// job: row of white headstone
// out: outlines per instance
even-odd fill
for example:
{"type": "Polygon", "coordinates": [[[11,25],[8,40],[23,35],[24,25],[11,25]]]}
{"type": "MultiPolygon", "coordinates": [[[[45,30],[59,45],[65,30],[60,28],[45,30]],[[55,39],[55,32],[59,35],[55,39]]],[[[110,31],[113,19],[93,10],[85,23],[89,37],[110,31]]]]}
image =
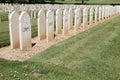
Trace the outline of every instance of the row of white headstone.
{"type": "MultiPolygon", "coordinates": [[[[55,36],[55,34],[62,34],[63,36],[67,34],[70,29],[74,29],[74,31],[77,31],[79,27],[83,27],[82,28],[83,31],[87,24],[92,25],[94,21],[94,23],[95,23],[102,20],[110,17],[116,14],[118,14],[118,12],[115,7],[107,8],[96,7],[95,9],[91,8],[90,8],[89,12],[87,8],[84,8],[82,11],[80,8],[76,8],[74,11],[72,8],[68,9],[63,9],[65,10],[59,9],[56,10],[56,14],[54,15],[54,11],[52,10],[48,10],[46,14],[44,10],[45,9],[41,9],[38,13],[38,31],[38,38],[39,40],[46,39],[47,43],[50,41],[54,40],[55,36]],[[56,15],[56,30],[54,30],[55,28],[54,23],[55,19],[55,15],[56,15]],[[89,21],[88,19],[89,16],[89,21]],[[74,25],[73,23],[74,20],[74,25]],[[57,32],[54,32],[55,31],[57,32]]],[[[9,23],[10,37],[10,41],[11,47],[12,49],[16,48],[20,48],[22,50],[32,47],[31,36],[31,26],[30,17],[27,12],[23,11],[20,15],[15,11],[13,11],[9,16],[9,23]]]]}
{"type": "MultiPolygon", "coordinates": [[[[21,4],[23,5],[17,4],[12,4],[14,5],[8,4],[0,4],[0,9],[2,6],[3,11],[5,11],[5,12],[12,9],[13,7],[16,11],[20,10],[18,11],[22,11],[24,7],[25,10],[35,11],[33,10],[38,10],[42,8],[43,9],[55,9],[62,8],[60,9],[69,8],[83,8],[87,6],[85,5],[61,5],[53,4],[55,5],[45,4],[21,4]]],[[[88,6],[86,7],[92,7],[90,6],[86,5],[88,6]]],[[[97,6],[99,5],[94,5],[97,6]]]]}
{"type": "MultiPolygon", "coordinates": [[[[23,11],[23,10],[27,11],[31,11],[31,12],[35,11],[39,11],[40,9],[51,10],[49,9],[55,10],[59,8],[62,9],[75,8],[82,8],[82,9],[86,7],[89,8],[93,7],[91,8],[96,7],[101,7],[98,5],[61,5],[53,4],[55,5],[45,4],[25,4],[19,5],[21,4],[16,4],[10,5],[12,4],[0,4],[0,10],[2,10],[4,12],[10,12],[14,10],[17,11],[23,11]]],[[[108,8],[112,6],[106,5],[106,9],[108,6],[108,8]]],[[[118,7],[118,10],[120,6],[116,6],[118,5],[115,6],[118,7]]],[[[105,5],[101,6],[104,7],[104,6],[105,5]]]]}

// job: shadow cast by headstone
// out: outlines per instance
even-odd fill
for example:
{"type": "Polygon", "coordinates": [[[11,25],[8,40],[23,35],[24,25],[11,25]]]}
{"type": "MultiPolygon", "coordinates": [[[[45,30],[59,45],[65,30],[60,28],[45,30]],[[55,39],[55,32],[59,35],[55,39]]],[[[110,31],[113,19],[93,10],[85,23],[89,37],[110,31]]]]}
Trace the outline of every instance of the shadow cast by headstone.
{"type": "Polygon", "coordinates": [[[32,43],[32,47],[34,47],[36,44],[37,43],[32,43]]]}

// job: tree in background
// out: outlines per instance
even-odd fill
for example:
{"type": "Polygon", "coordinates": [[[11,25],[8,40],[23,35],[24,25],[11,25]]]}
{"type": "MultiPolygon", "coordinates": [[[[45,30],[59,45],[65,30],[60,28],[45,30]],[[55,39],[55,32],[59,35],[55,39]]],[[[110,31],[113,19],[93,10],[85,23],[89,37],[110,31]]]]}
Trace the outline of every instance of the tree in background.
{"type": "Polygon", "coordinates": [[[56,2],[62,1],[64,3],[67,1],[68,3],[72,1],[73,3],[77,2],[80,3],[85,4],[85,1],[89,1],[87,0],[0,0],[0,2],[5,3],[5,2],[14,3],[44,3],[48,1],[49,2],[53,4],[56,2]]]}
{"type": "Polygon", "coordinates": [[[5,0],[2,0],[2,3],[5,3],[5,0]]]}

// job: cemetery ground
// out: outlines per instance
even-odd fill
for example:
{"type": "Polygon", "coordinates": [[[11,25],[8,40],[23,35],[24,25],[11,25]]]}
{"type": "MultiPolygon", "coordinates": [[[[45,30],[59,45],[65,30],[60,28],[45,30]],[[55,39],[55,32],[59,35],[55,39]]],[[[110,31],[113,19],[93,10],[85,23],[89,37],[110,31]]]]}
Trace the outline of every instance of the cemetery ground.
{"type": "Polygon", "coordinates": [[[120,31],[120,16],[115,18],[114,18],[97,25],[90,29],[82,33],[76,35],[70,38],[52,46],[46,50],[36,55],[29,59],[22,62],[18,61],[12,61],[1,59],[0,60],[0,80],[120,80],[120,35],[119,37],[120,31]]]}

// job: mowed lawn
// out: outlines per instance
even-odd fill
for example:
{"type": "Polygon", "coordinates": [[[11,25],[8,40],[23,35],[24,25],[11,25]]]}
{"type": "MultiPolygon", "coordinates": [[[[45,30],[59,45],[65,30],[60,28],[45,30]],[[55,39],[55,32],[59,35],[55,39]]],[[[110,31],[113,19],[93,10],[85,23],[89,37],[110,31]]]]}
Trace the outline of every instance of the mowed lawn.
{"type": "MultiPolygon", "coordinates": [[[[4,21],[0,23],[0,47],[5,46],[10,44],[9,30],[9,25],[8,21],[4,21]]],[[[37,19],[31,19],[31,22],[32,26],[31,24],[32,32],[32,37],[36,36],[37,34],[37,19]]]]}
{"type": "MultiPolygon", "coordinates": [[[[96,4],[94,5],[99,4],[103,4],[101,5],[106,4],[120,4],[120,0],[84,0],[84,3],[89,4],[96,4]]],[[[60,3],[69,3],[67,4],[72,3],[70,4],[78,3],[82,3],[82,0],[68,0],[64,1],[60,0],[56,0],[55,2],[60,3]]],[[[45,2],[49,2],[51,1],[47,1],[45,2]]]]}
{"type": "Polygon", "coordinates": [[[120,4],[120,0],[86,0],[85,2],[89,4],[120,4]]]}
{"type": "Polygon", "coordinates": [[[30,59],[23,62],[13,61],[11,61],[0,59],[0,80],[120,80],[120,16],[118,17],[113,19],[105,22],[96,26],[93,28],[70,38],[52,46],[43,52],[36,55],[30,59]]]}

